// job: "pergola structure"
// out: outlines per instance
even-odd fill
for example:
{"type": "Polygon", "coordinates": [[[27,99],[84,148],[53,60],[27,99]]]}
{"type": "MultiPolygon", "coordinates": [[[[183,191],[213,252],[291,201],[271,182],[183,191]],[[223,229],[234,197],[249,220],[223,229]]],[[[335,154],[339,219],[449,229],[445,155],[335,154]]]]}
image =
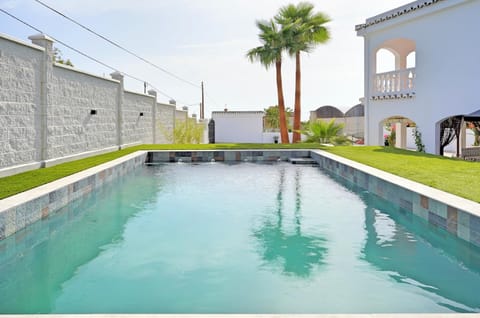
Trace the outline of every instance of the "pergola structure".
{"type": "Polygon", "coordinates": [[[458,115],[450,117],[446,119],[440,123],[440,155],[444,155],[444,148],[448,145],[455,139],[457,140],[457,144],[456,155],[458,158],[460,155],[460,148],[465,148],[465,138],[466,134],[462,132],[464,132],[466,127],[466,123],[470,123],[471,127],[469,128],[475,129],[480,133],[480,110],[479,110],[467,115],[458,115]]]}

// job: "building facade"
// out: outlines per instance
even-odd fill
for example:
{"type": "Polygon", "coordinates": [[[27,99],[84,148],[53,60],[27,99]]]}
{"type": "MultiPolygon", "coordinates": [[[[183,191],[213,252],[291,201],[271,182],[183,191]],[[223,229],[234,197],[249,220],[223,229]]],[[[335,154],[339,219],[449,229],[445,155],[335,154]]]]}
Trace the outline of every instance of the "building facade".
{"type": "MultiPolygon", "coordinates": [[[[480,87],[480,42],[477,37],[480,26],[480,0],[424,0],[414,2],[370,18],[364,23],[356,26],[357,35],[364,37],[365,95],[365,142],[369,145],[382,145],[384,141],[383,130],[385,121],[392,117],[398,119],[393,126],[397,135],[397,146],[404,147],[406,138],[406,128],[411,122],[415,123],[428,153],[440,153],[442,134],[441,123],[454,116],[473,113],[480,108],[480,99],[477,92],[480,87]],[[395,64],[391,72],[380,72],[377,57],[382,48],[394,55],[395,64]]],[[[465,143],[465,128],[460,141],[465,143]]]]}

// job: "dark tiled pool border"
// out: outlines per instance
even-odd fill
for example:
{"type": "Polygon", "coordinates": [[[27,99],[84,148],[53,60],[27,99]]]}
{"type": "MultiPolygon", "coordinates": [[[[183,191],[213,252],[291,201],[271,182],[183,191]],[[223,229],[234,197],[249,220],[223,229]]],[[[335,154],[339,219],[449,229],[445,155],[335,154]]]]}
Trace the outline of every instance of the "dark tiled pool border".
{"type": "Polygon", "coordinates": [[[405,211],[412,213],[423,219],[434,226],[475,245],[480,247],[480,204],[475,202],[458,197],[379,170],[321,151],[312,151],[311,156],[319,165],[323,169],[335,174],[367,191],[395,204],[405,211]]]}
{"type": "Polygon", "coordinates": [[[207,150],[200,150],[196,151],[149,151],[147,158],[147,163],[178,162],[238,162],[242,161],[257,162],[266,162],[285,161],[291,158],[310,158],[310,150],[219,150],[215,151],[207,150]]]}
{"type": "Polygon", "coordinates": [[[267,162],[284,161],[290,158],[313,158],[320,167],[345,179],[368,191],[396,204],[403,209],[420,217],[433,225],[475,245],[480,247],[480,204],[454,196],[384,172],[331,154],[323,151],[309,150],[211,150],[193,151],[141,151],[40,187],[0,201],[0,240],[1,240],[40,220],[45,219],[48,215],[72,202],[85,196],[94,190],[146,163],[177,162],[242,162],[267,162]]]}

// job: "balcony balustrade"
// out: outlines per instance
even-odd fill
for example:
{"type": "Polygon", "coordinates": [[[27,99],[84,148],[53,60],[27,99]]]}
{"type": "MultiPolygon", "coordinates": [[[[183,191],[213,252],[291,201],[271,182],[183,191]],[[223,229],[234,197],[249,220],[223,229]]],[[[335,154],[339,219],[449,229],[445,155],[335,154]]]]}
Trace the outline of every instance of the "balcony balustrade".
{"type": "Polygon", "coordinates": [[[413,97],[415,94],[415,81],[416,75],[415,68],[409,68],[405,69],[382,73],[375,74],[373,88],[372,99],[399,98],[404,98],[413,97]]]}

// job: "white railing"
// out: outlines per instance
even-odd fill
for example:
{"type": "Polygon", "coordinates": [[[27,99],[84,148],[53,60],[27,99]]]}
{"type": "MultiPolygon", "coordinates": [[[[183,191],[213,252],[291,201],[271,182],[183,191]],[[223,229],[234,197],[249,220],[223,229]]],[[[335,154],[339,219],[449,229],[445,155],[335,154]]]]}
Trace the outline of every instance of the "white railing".
{"type": "Polygon", "coordinates": [[[389,72],[375,74],[374,81],[373,94],[378,96],[379,95],[402,94],[409,94],[414,93],[415,85],[415,81],[416,75],[415,68],[410,68],[406,69],[389,72]]]}

